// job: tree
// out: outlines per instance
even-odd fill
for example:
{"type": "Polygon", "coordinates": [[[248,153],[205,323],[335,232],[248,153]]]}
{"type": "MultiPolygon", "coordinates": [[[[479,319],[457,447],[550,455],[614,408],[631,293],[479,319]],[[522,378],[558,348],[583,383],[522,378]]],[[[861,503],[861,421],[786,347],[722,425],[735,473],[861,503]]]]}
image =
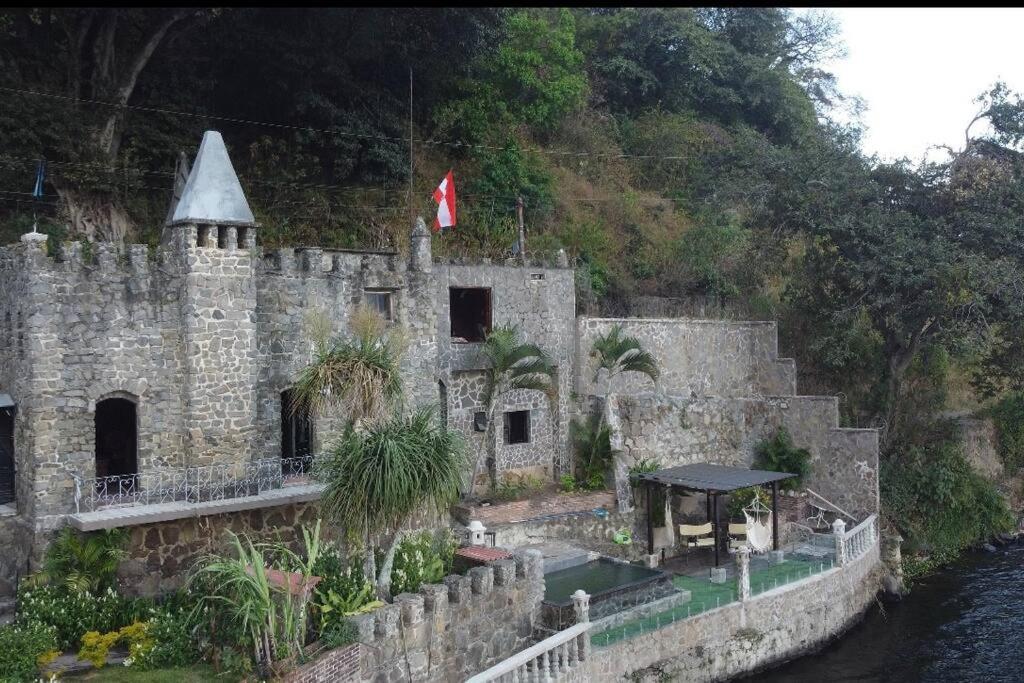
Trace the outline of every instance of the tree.
{"type": "MultiPolygon", "coordinates": [[[[412,514],[443,514],[458,498],[466,463],[465,447],[459,435],[439,423],[432,409],[421,409],[410,416],[394,415],[357,431],[351,423],[336,444],[317,459],[316,474],[326,485],[320,504],[325,513],[353,537],[366,540],[368,576],[376,575],[374,563],[375,538],[380,535],[396,533],[412,514]]],[[[377,580],[378,592],[385,597],[388,591],[391,558],[402,536],[397,533],[377,580]]]]}
{"type": "MultiPolygon", "coordinates": [[[[615,377],[628,372],[637,373],[645,376],[656,384],[660,374],[656,360],[652,354],[644,349],[641,342],[636,337],[625,336],[623,327],[616,323],[609,331],[598,336],[593,343],[590,355],[591,359],[596,361],[594,371],[594,381],[596,385],[600,380],[601,372],[605,371],[605,381],[602,393],[606,402],[615,377]]],[[[579,439],[578,452],[584,470],[593,472],[597,463],[604,462],[611,458],[610,432],[606,424],[606,411],[602,409],[594,426],[578,425],[574,431],[579,439]]]]}
{"type": "MultiPolygon", "coordinates": [[[[19,8],[4,11],[0,17],[0,63],[8,65],[0,83],[18,91],[18,99],[39,97],[22,91],[43,92],[52,97],[27,103],[15,112],[15,121],[25,131],[37,125],[33,115],[39,107],[51,109],[43,119],[57,128],[37,138],[51,143],[29,153],[57,154],[61,157],[73,156],[108,175],[115,173],[124,134],[125,109],[138,89],[140,79],[156,52],[174,30],[182,29],[206,12],[182,7],[162,10],[113,8],[19,8]]],[[[116,196],[78,185],[70,175],[53,178],[74,232],[89,239],[121,241],[131,229],[131,221],[116,196]]]]}
{"type": "Polygon", "coordinates": [[[359,308],[351,319],[352,337],[329,339],[329,325],[322,316],[314,314],[308,322],[313,337],[314,355],[312,362],[300,371],[294,390],[291,411],[306,410],[313,414],[322,414],[331,408],[339,408],[347,420],[358,425],[365,421],[372,422],[389,416],[396,404],[402,400],[403,392],[400,361],[404,345],[402,334],[395,328],[390,328],[379,314],[367,308],[359,308]]]}
{"type": "Polygon", "coordinates": [[[492,486],[496,486],[494,420],[501,398],[513,390],[525,390],[540,391],[549,396],[554,388],[555,369],[546,353],[534,344],[520,342],[518,329],[513,325],[496,326],[487,336],[479,352],[488,365],[485,371],[484,403],[487,407],[487,424],[469,484],[469,491],[471,491],[480,468],[483,454],[487,454],[489,461],[488,470],[492,486]]]}

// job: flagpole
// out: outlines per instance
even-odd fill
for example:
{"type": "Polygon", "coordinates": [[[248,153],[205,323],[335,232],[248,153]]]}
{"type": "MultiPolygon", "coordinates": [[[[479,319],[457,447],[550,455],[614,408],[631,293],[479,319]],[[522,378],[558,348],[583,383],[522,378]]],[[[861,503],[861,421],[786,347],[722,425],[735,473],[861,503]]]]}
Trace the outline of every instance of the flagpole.
{"type": "Polygon", "coordinates": [[[410,227],[416,226],[416,211],[413,207],[413,68],[411,65],[409,68],[409,221],[410,227]]]}

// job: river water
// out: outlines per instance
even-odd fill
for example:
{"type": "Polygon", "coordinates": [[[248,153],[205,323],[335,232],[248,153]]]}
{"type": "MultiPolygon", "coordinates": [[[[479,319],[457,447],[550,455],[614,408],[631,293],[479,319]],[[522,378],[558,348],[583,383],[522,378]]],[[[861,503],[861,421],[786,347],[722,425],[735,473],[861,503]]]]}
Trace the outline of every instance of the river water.
{"type": "Polygon", "coordinates": [[[768,683],[867,682],[914,682],[955,683],[973,681],[988,683],[1008,681],[1024,682],[1024,546],[1017,545],[998,552],[974,554],[914,585],[914,591],[901,602],[872,607],[863,622],[818,654],[805,657],[748,680],[768,683]]]}

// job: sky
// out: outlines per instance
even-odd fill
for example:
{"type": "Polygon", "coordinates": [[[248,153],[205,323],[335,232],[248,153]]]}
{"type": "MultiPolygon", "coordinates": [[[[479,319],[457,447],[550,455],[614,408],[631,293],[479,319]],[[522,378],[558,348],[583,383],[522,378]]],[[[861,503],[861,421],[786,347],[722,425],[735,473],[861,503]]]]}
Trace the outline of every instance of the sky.
{"type": "Polygon", "coordinates": [[[972,100],[998,80],[1004,80],[1012,90],[1024,91],[1024,9],[919,9],[843,8],[830,10],[839,21],[847,56],[824,65],[837,75],[841,93],[862,97],[867,107],[861,118],[867,129],[863,141],[864,151],[888,159],[906,157],[919,162],[927,152],[932,159],[942,152],[928,152],[929,145],[946,144],[958,149],[963,146],[964,130],[979,108],[972,100]]]}

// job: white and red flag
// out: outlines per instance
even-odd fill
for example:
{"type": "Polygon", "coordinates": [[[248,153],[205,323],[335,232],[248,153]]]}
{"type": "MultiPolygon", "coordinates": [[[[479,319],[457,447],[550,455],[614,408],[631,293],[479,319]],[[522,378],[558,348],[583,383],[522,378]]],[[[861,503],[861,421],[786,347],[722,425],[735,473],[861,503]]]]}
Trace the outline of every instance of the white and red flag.
{"type": "Polygon", "coordinates": [[[456,225],[456,201],[454,181],[451,169],[433,193],[433,198],[438,204],[438,212],[432,227],[434,231],[443,231],[456,225]]]}

